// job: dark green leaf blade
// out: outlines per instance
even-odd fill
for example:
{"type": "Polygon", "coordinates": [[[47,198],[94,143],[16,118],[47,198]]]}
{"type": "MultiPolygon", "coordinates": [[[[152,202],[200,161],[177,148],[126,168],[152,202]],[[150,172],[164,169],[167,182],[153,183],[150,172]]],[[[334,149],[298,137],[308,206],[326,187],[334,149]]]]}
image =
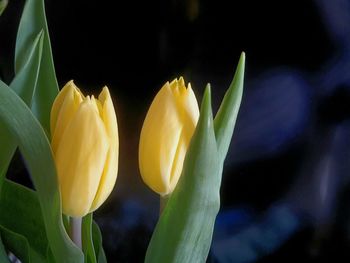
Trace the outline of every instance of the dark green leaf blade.
{"type": "Polygon", "coordinates": [[[85,263],[96,263],[96,259],[92,235],[92,213],[87,214],[84,218],[83,216],[82,225],[82,247],[85,257],[85,263]]]}
{"type": "Polygon", "coordinates": [[[0,124],[8,128],[11,133],[15,136],[21,152],[25,160],[37,191],[46,229],[47,237],[49,241],[50,247],[57,262],[83,262],[83,254],[70,240],[65,230],[62,222],[60,196],[59,191],[55,166],[49,142],[42,128],[25,103],[4,83],[0,81],[0,124]]]}
{"type": "Polygon", "coordinates": [[[185,160],[182,175],[163,212],[158,222],[151,239],[146,255],[145,262],[175,262],[182,263],[205,262],[208,254],[211,243],[214,224],[216,216],[219,210],[220,202],[219,193],[221,178],[221,163],[217,157],[217,148],[214,131],[210,99],[210,88],[209,84],[203,98],[200,116],[195,133],[192,138],[185,160]]]}
{"type": "Polygon", "coordinates": [[[215,133],[218,147],[218,152],[223,162],[226,156],[231,140],[237,117],[242,97],[243,91],[244,71],[245,67],[245,54],[246,53],[242,52],[235,74],[229,88],[226,93],[219,109],[216,115],[214,122],[215,133]]]}
{"type": "MultiPolygon", "coordinates": [[[[30,47],[27,59],[21,69],[18,73],[15,78],[12,82],[10,86],[25,102],[28,105],[30,105],[32,100],[33,94],[36,86],[40,65],[42,53],[43,35],[42,30],[36,37],[30,47]]],[[[3,181],[9,164],[12,158],[14,153],[17,146],[14,139],[12,135],[5,127],[1,125],[0,128],[0,139],[1,143],[0,154],[0,194],[3,181]]]]}
{"type": "Polygon", "coordinates": [[[41,30],[36,37],[29,47],[28,52],[29,52],[23,65],[17,73],[15,77],[11,83],[10,86],[25,103],[29,106],[31,105],[35,92],[38,78],[41,64],[43,47],[44,39],[44,32],[45,31],[41,30]]]}
{"type": "Polygon", "coordinates": [[[31,247],[31,245],[27,239],[22,235],[10,230],[5,227],[1,225],[0,226],[0,234],[3,238],[6,248],[10,251],[18,258],[24,263],[46,263],[45,259],[42,255],[38,254],[36,250],[31,247]]]}
{"type": "Polygon", "coordinates": [[[35,192],[23,186],[8,180],[5,180],[3,190],[0,196],[0,211],[7,211],[0,213],[0,225],[8,229],[25,237],[28,241],[33,249],[44,258],[46,257],[46,252],[48,248],[48,242],[46,236],[45,226],[43,220],[40,205],[37,196],[35,192]]]}
{"type": "Polygon", "coordinates": [[[28,241],[22,236],[12,231],[7,229],[4,227],[0,225],[0,234],[2,238],[3,242],[4,245],[22,261],[25,263],[30,262],[31,262],[30,258],[29,245],[28,241]]]}
{"type": "Polygon", "coordinates": [[[43,52],[37,87],[31,108],[34,114],[38,119],[44,128],[47,134],[50,134],[50,114],[51,106],[58,92],[58,86],[54,66],[48,28],[46,20],[45,11],[44,0],[27,0],[25,4],[17,34],[15,56],[15,70],[17,74],[23,66],[28,54],[29,47],[37,34],[43,29],[45,34],[43,45],[43,52]]]}
{"type": "Polygon", "coordinates": [[[2,242],[1,235],[0,233],[0,262],[5,263],[9,263],[8,257],[2,242]]]}

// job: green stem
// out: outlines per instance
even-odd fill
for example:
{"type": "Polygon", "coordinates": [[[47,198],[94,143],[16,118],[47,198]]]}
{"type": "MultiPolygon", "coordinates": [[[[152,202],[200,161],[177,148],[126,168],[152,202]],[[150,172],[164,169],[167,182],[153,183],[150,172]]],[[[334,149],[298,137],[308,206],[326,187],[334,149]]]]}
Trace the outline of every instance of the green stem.
{"type": "Polygon", "coordinates": [[[82,230],[82,218],[80,217],[71,217],[70,221],[71,233],[71,237],[72,241],[76,244],[76,246],[82,249],[82,234],[81,236],[82,230]]]}

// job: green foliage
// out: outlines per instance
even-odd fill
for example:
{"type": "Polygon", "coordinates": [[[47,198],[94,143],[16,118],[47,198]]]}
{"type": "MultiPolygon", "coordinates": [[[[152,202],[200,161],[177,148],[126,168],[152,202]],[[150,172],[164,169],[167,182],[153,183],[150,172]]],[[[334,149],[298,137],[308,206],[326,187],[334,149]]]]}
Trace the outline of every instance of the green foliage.
{"type": "Polygon", "coordinates": [[[29,244],[25,237],[21,235],[7,229],[1,226],[0,227],[0,234],[6,247],[7,247],[11,248],[11,252],[15,253],[20,260],[24,262],[31,262],[31,258],[29,250],[29,244]]]}
{"type": "Polygon", "coordinates": [[[6,252],[1,238],[1,233],[0,236],[0,262],[4,263],[8,263],[9,262],[8,257],[6,252]]]}
{"type": "Polygon", "coordinates": [[[50,116],[51,106],[58,92],[58,86],[55,72],[53,59],[45,13],[44,0],[27,0],[25,4],[21,19],[19,26],[16,42],[15,59],[15,70],[16,74],[21,70],[28,55],[28,52],[31,45],[37,34],[42,30],[44,31],[45,37],[43,41],[41,66],[39,70],[38,81],[33,96],[33,100],[31,105],[31,109],[42,125],[46,133],[50,135],[50,116]]]}
{"type": "MultiPolygon", "coordinates": [[[[43,33],[44,32],[40,31],[29,48],[28,55],[20,70],[12,82],[10,86],[24,101],[27,105],[31,104],[34,91],[36,86],[40,65],[42,55],[43,33]]],[[[0,139],[1,143],[0,154],[0,194],[1,192],[1,187],[9,164],[11,160],[16,149],[17,145],[13,136],[8,129],[4,125],[0,125],[0,139]]]]}
{"type": "MultiPolygon", "coordinates": [[[[0,196],[0,211],[7,211],[0,214],[0,225],[4,228],[20,235],[28,241],[32,249],[43,258],[45,258],[48,247],[48,241],[46,237],[46,233],[41,211],[39,200],[35,192],[23,186],[5,179],[3,190],[0,196]]],[[[11,247],[7,248],[12,251],[11,247]]]]}
{"type": "Polygon", "coordinates": [[[239,62],[233,79],[228,90],[225,95],[221,105],[216,115],[214,122],[214,126],[217,144],[219,154],[222,161],[225,159],[231,140],[241,102],[243,91],[244,76],[245,62],[245,53],[242,53],[239,62]]]}
{"type": "Polygon", "coordinates": [[[99,228],[97,224],[93,221],[92,224],[92,235],[94,247],[95,252],[97,260],[98,263],[107,263],[107,261],[103,248],[102,240],[102,236],[99,228]]]}

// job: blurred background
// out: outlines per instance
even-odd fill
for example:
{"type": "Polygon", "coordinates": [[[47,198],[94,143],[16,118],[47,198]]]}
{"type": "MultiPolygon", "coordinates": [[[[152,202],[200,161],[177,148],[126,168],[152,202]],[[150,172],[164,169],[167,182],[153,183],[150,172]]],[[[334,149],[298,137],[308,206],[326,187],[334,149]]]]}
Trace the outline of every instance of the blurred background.
{"type": "MultiPolygon", "coordinates": [[[[120,132],[120,167],[116,186],[110,198],[94,215],[102,230],[104,246],[109,262],[143,262],[146,249],[158,217],[159,197],[144,185],[138,171],[138,141],[144,117],[154,96],[165,82],[181,76],[191,83],[199,102],[207,82],[212,84],[213,108],[216,112],[233,76],[241,51],[246,51],[246,69],[244,95],[229,153],[225,163],[221,192],[221,209],[218,216],[208,262],[307,262],[347,262],[350,258],[350,55],[350,0],[258,1],[235,1],[183,0],[157,1],[118,1],[46,0],[48,22],[58,81],[61,87],[71,79],[86,93],[98,94],[103,85],[110,87],[117,113],[120,132]]],[[[10,0],[8,7],[0,18],[0,75],[8,84],[13,76],[13,63],[16,32],[24,0],[10,0]]],[[[18,153],[10,168],[9,178],[31,185],[18,153]]]]}

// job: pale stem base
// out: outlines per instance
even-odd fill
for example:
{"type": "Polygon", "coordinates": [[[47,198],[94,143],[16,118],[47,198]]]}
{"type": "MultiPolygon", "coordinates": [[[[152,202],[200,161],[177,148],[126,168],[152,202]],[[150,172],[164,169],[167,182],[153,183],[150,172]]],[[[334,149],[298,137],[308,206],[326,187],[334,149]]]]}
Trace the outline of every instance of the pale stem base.
{"type": "Polygon", "coordinates": [[[82,225],[82,218],[80,217],[71,217],[70,221],[71,233],[71,238],[74,243],[81,249],[82,247],[82,234],[81,236],[82,229],[81,231],[82,225]]]}

